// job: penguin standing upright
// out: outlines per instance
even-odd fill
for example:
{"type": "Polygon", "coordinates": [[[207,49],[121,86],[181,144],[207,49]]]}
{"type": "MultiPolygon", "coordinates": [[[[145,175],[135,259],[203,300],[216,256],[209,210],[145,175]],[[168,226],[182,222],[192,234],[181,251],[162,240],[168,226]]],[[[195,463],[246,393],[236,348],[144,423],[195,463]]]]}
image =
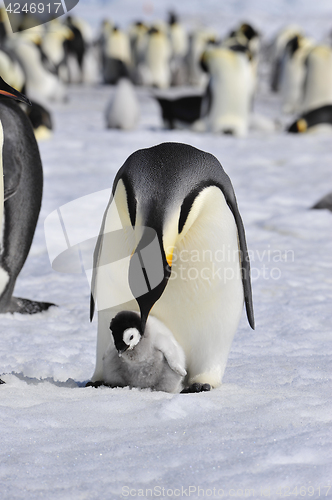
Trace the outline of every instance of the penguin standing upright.
{"type": "Polygon", "coordinates": [[[249,323],[254,329],[254,323],[250,277],[250,266],[243,225],[231,182],[218,160],[212,155],[185,144],[166,143],[137,151],[130,156],[119,171],[113,185],[112,197],[105,212],[99,239],[95,250],[92,284],[91,318],[97,305],[98,312],[97,362],[92,382],[103,381],[103,356],[111,341],[109,326],[114,316],[122,310],[140,311],[140,331],[144,333],[146,322],[150,312],[169,329],[185,352],[187,376],[186,385],[198,384],[218,387],[221,383],[232,341],[240,319],[245,301],[249,323]]]}
{"type": "Polygon", "coordinates": [[[24,112],[12,99],[18,100],[22,102],[29,103],[28,99],[8,85],[0,77],[0,119],[3,131],[3,143],[1,159],[4,177],[4,203],[0,205],[4,209],[0,262],[0,313],[11,312],[27,313],[32,314],[46,310],[53,304],[44,302],[33,301],[12,296],[17,277],[22,268],[30,249],[41,206],[43,179],[42,166],[38,148],[30,121],[24,112]]]}
{"type": "Polygon", "coordinates": [[[325,105],[332,104],[332,48],[326,45],[317,45],[309,53],[306,60],[306,73],[303,96],[303,100],[301,104],[301,112],[307,112],[325,105]]]}
{"type": "Polygon", "coordinates": [[[121,78],[118,82],[113,95],[106,108],[105,113],[106,124],[107,128],[116,128],[124,130],[130,130],[136,128],[140,114],[140,109],[138,100],[133,83],[131,82],[129,78],[121,78]]]}
{"type": "Polygon", "coordinates": [[[216,133],[224,133],[239,136],[243,136],[247,134],[249,123],[250,112],[255,86],[255,80],[250,58],[250,54],[245,47],[236,47],[231,49],[224,47],[216,47],[212,46],[207,49],[203,55],[202,60],[210,75],[211,103],[209,111],[205,118],[192,125],[196,131],[208,131],[216,133]]]}
{"type": "Polygon", "coordinates": [[[164,32],[162,28],[156,25],[150,29],[147,35],[146,48],[144,56],[144,60],[139,69],[143,83],[143,84],[165,89],[169,87],[171,82],[171,69],[170,65],[171,53],[171,45],[166,33],[164,32]]]}

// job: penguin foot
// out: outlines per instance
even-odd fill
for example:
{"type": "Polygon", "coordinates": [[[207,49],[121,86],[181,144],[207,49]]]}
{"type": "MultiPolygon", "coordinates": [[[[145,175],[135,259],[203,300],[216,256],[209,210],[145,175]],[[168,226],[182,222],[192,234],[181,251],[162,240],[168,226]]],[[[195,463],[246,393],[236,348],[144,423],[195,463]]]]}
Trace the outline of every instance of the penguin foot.
{"type": "Polygon", "coordinates": [[[42,302],[21,298],[16,297],[12,297],[9,307],[7,312],[13,313],[17,312],[23,314],[34,314],[42,312],[48,310],[52,306],[58,307],[54,303],[42,302]]]}
{"type": "Polygon", "coordinates": [[[210,384],[204,383],[206,384],[197,383],[195,383],[186,388],[181,391],[181,394],[192,393],[206,392],[211,390],[211,388],[210,384]]]}
{"type": "Polygon", "coordinates": [[[85,387],[92,387],[97,388],[103,385],[105,385],[103,381],[98,381],[94,382],[90,381],[86,383],[85,387]]]}

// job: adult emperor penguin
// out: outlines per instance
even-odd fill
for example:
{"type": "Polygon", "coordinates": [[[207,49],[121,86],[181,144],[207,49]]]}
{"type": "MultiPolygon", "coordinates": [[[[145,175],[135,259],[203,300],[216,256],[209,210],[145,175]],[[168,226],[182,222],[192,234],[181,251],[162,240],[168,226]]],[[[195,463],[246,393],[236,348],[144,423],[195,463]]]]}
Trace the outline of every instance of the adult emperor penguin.
{"type": "Polygon", "coordinates": [[[212,99],[211,105],[208,113],[205,118],[197,121],[192,127],[198,131],[209,131],[215,133],[220,132],[237,136],[245,136],[248,130],[250,113],[255,87],[255,79],[250,59],[250,55],[245,48],[237,47],[231,49],[224,47],[220,47],[211,46],[204,53],[202,59],[202,63],[206,68],[210,76],[210,83],[212,99]]]}
{"type": "Polygon", "coordinates": [[[168,328],[185,352],[187,376],[186,384],[190,386],[195,383],[218,387],[221,383],[233,337],[237,328],[245,301],[249,323],[254,329],[254,320],[250,279],[250,266],[243,225],[231,182],[218,160],[212,155],[185,144],[175,143],[165,143],[146,149],[138,150],[130,156],[119,171],[114,181],[111,199],[106,209],[94,255],[94,267],[92,278],[91,319],[97,306],[98,316],[97,360],[92,382],[103,381],[103,356],[111,341],[109,325],[115,315],[122,310],[141,311],[140,330],[143,334],[150,313],[168,328]]]}
{"type": "Polygon", "coordinates": [[[182,389],[182,382],[186,374],[185,365],[185,356],[183,350],[175,340],[172,334],[165,325],[151,315],[147,321],[143,336],[140,330],[140,317],[138,313],[131,311],[122,311],[113,318],[110,325],[113,339],[103,358],[103,376],[105,384],[115,387],[122,387],[126,386],[142,388],[149,388],[153,390],[173,393],[178,392],[182,389]]]}
{"type": "Polygon", "coordinates": [[[23,266],[29,252],[38,218],[41,204],[43,179],[42,166],[38,148],[30,121],[24,112],[13,100],[29,103],[28,99],[8,85],[0,77],[0,119],[3,131],[3,144],[1,158],[4,180],[3,198],[1,202],[1,213],[3,210],[2,235],[0,261],[0,313],[11,312],[27,313],[32,314],[48,309],[53,304],[33,301],[12,296],[17,277],[23,266]]]}
{"type": "Polygon", "coordinates": [[[308,112],[303,114],[298,118],[289,126],[287,131],[291,133],[297,133],[316,132],[329,130],[329,132],[332,131],[332,104],[327,105],[319,107],[308,112]]]}
{"type": "Polygon", "coordinates": [[[332,104],[332,48],[326,45],[316,45],[308,55],[306,61],[306,74],[303,97],[303,101],[301,107],[301,112],[307,112],[311,110],[328,104],[332,104]]]}

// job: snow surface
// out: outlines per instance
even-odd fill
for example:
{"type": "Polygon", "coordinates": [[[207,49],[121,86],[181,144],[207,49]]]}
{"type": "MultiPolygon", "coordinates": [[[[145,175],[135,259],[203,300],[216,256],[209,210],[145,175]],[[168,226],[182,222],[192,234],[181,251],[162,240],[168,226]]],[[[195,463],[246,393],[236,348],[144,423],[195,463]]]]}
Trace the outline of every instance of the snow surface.
{"type": "MultiPolygon", "coordinates": [[[[15,295],[57,303],[59,307],[32,317],[6,314],[1,317],[0,357],[1,377],[7,384],[0,386],[0,498],[4,500],[46,498],[52,500],[100,499],[176,497],[247,498],[332,498],[331,475],[332,436],[331,431],[331,378],[332,214],[324,210],[310,211],[310,206],[332,189],[331,135],[287,135],[283,132],[252,132],[244,139],[181,131],[163,131],[157,106],[146,89],[139,89],[142,117],[137,131],[125,132],[105,129],[103,111],[114,89],[100,87],[71,87],[69,104],[52,106],[56,129],[52,140],[40,143],[45,175],[44,199],[36,234],[28,260],[17,281],[15,295]],[[166,141],[184,142],[212,153],[218,158],[232,179],[246,231],[252,266],[256,331],[251,330],[244,314],[232,347],[222,386],[210,393],[178,395],[126,389],[84,388],[94,369],[97,322],[89,323],[89,286],[84,274],[62,274],[51,270],[44,235],[44,220],[53,211],[72,200],[111,187],[115,173],[134,150],[166,141]]],[[[278,27],[290,21],[297,22],[314,35],[324,37],[331,27],[331,1],[267,1],[255,0],[221,2],[214,0],[154,1],[154,15],[164,18],[168,5],[174,6],[192,22],[198,19],[224,29],[245,17],[264,29],[264,37],[272,37],[278,27]]],[[[122,0],[108,3],[81,2],[75,12],[89,20],[96,27],[106,12],[121,24],[133,20],[149,2],[122,0]]],[[[289,123],[280,113],[278,97],[270,95],[265,84],[261,81],[255,107],[255,112],[289,123]]],[[[87,223],[77,212],[77,223],[83,235],[87,223]]]]}

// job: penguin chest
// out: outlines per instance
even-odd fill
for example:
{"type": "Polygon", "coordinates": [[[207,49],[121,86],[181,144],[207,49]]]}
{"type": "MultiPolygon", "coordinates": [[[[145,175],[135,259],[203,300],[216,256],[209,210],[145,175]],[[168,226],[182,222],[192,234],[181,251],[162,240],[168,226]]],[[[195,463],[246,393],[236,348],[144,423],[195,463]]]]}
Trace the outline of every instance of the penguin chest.
{"type": "Polygon", "coordinates": [[[159,381],[162,373],[164,361],[164,355],[159,351],[154,349],[148,353],[132,351],[127,352],[121,357],[122,365],[122,369],[126,384],[132,387],[145,388],[154,388],[159,381]]]}
{"type": "Polygon", "coordinates": [[[186,356],[196,343],[192,340],[197,338],[197,346],[205,337],[214,347],[218,347],[218,341],[214,339],[224,336],[231,339],[235,332],[242,312],[244,299],[237,228],[234,217],[227,204],[221,191],[216,186],[211,194],[209,206],[197,219],[188,232],[179,242],[174,250],[171,275],[167,286],[163,294],[153,308],[152,313],[160,319],[172,332],[175,338],[185,350],[186,356]]]}

